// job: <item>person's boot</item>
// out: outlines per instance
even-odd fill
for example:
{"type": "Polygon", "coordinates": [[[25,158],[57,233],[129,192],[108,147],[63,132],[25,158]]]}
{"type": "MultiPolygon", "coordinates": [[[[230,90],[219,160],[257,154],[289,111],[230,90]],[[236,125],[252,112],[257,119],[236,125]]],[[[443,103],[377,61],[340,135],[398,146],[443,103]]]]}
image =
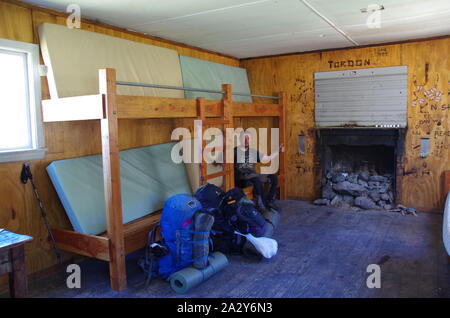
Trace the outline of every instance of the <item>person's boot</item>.
{"type": "Polygon", "coordinates": [[[275,195],[271,197],[270,197],[267,202],[268,207],[275,210],[279,211],[280,208],[279,207],[276,203],[276,197],[275,195]]]}
{"type": "Polygon", "coordinates": [[[270,210],[265,205],[261,196],[257,195],[256,195],[254,199],[256,207],[260,212],[261,213],[269,212],[270,210]]]}

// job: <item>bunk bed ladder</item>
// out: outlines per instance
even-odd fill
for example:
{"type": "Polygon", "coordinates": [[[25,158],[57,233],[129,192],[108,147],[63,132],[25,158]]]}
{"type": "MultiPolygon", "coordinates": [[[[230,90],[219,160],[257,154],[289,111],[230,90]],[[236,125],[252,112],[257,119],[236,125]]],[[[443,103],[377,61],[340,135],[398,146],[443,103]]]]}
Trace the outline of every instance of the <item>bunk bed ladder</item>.
{"type": "Polygon", "coordinates": [[[233,128],[233,117],[231,107],[232,89],[230,84],[222,84],[223,97],[220,103],[222,116],[218,119],[207,119],[206,112],[205,99],[202,97],[197,98],[197,106],[198,120],[201,120],[203,128],[214,126],[221,126],[222,135],[225,136],[224,145],[225,146],[212,148],[206,148],[206,141],[200,136],[196,136],[201,138],[200,147],[200,185],[206,184],[209,180],[220,177],[223,177],[223,181],[222,188],[226,191],[234,187],[234,170],[233,163],[225,159],[231,155],[233,155],[232,142],[232,134],[228,135],[227,132],[227,128],[233,128]],[[211,174],[207,174],[207,164],[204,160],[204,153],[207,152],[218,151],[223,151],[223,162],[222,164],[223,170],[219,172],[211,174]]]}

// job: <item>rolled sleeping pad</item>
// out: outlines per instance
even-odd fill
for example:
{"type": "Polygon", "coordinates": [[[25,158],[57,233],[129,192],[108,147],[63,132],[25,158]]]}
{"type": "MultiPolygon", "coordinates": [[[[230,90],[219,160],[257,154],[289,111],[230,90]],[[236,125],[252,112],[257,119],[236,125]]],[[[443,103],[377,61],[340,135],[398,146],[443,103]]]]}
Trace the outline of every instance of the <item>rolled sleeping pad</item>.
{"type": "Polygon", "coordinates": [[[202,269],[206,268],[208,264],[209,246],[209,234],[212,226],[214,222],[214,218],[212,215],[198,211],[194,216],[194,230],[193,239],[192,254],[194,262],[193,261],[193,266],[198,269],[202,269]]]}
{"type": "Polygon", "coordinates": [[[262,214],[267,221],[273,225],[274,229],[276,229],[277,228],[280,221],[280,213],[277,211],[273,209],[267,211],[262,214]]]}
{"type": "Polygon", "coordinates": [[[273,235],[275,229],[272,223],[267,222],[267,224],[263,237],[267,237],[271,238],[273,235]]]}
{"type": "Polygon", "coordinates": [[[171,287],[176,293],[181,294],[185,293],[189,290],[197,286],[204,281],[208,279],[215,274],[223,269],[228,265],[228,261],[227,257],[223,254],[219,252],[213,252],[208,258],[209,263],[207,267],[203,269],[197,269],[191,266],[174,273],[169,277],[171,287]]]}
{"type": "MultiPolygon", "coordinates": [[[[275,230],[279,223],[280,219],[280,215],[277,210],[272,209],[269,211],[265,212],[262,214],[266,220],[267,224],[266,229],[263,236],[271,238],[275,230]]],[[[260,261],[264,258],[249,241],[246,241],[242,249],[243,254],[247,257],[255,260],[256,261],[260,261]]]]}

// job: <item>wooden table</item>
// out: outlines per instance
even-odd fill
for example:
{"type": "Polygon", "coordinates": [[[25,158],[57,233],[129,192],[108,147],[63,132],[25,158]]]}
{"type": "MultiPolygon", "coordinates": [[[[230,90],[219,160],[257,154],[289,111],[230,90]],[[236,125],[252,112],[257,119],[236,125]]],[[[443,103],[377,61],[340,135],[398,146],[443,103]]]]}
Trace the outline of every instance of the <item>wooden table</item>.
{"type": "Polygon", "coordinates": [[[27,297],[27,278],[25,264],[25,260],[24,245],[34,239],[29,236],[17,234],[0,228],[0,275],[8,273],[9,275],[10,297],[27,297]]]}

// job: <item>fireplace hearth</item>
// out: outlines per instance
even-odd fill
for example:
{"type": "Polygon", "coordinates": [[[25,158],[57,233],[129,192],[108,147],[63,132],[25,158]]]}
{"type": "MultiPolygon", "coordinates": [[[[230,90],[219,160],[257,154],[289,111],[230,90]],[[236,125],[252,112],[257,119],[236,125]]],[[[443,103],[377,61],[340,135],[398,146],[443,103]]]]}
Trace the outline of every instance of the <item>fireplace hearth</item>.
{"type": "Polygon", "coordinates": [[[398,192],[396,178],[397,165],[402,160],[405,129],[372,129],[350,128],[331,128],[317,130],[317,144],[321,183],[321,198],[313,203],[320,205],[329,205],[342,208],[350,208],[355,210],[364,209],[380,209],[389,210],[393,209],[398,192]]]}

